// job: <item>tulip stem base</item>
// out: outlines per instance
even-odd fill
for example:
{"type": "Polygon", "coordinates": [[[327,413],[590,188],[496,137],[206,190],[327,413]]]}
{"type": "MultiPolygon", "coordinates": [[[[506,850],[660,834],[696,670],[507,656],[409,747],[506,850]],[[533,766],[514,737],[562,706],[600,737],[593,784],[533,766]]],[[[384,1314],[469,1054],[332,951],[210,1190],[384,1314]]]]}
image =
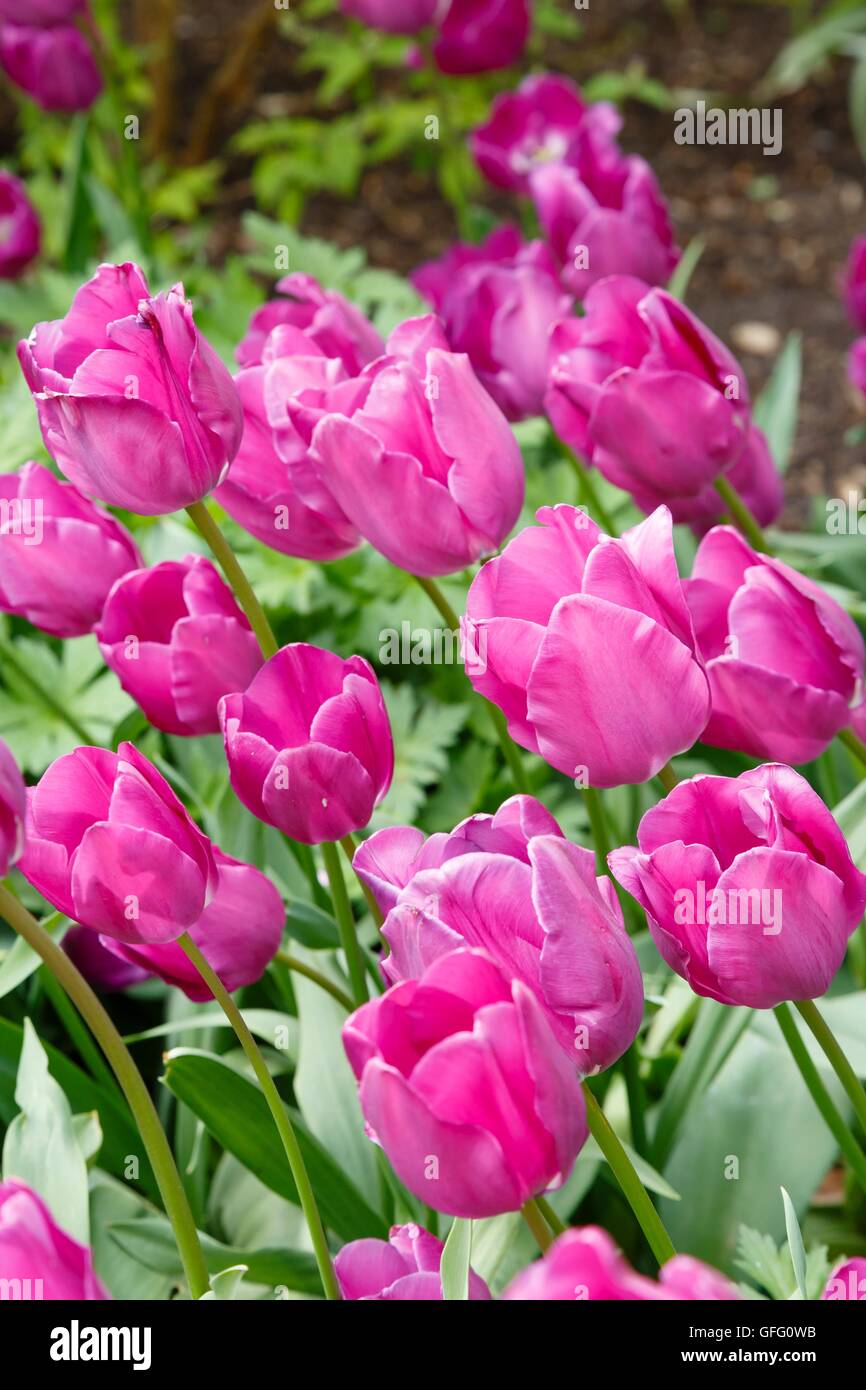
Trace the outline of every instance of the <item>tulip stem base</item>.
{"type": "Polygon", "coordinates": [[[175,1238],[192,1298],[197,1300],[210,1289],[209,1276],[189,1202],[151,1096],[129,1052],[109,1015],[92,989],[62,949],[4,885],[0,885],[0,914],[37,954],[76,1007],[100,1045],[125,1096],[148,1156],[175,1238]]]}
{"type": "Polygon", "coordinates": [[[613,1172],[658,1264],[662,1266],[676,1255],[676,1250],[662,1221],[620,1141],[588,1085],[584,1081],[583,1090],[590,1131],[613,1172]]]}
{"type": "Polygon", "coordinates": [[[337,984],[314,968],[281,948],[276,952],[275,960],[292,972],[300,975],[314,983],[320,988],[327,993],[349,1012],[354,1010],[355,1004],[351,996],[337,984]]]}
{"type": "Polygon", "coordinates": [[[866,1092],[852,1066],[831,1029],[821,1014],[813,1000],[795,1001],[795,1007],[809,1028],[834,1070],[852,1105],[865,1134],[866,1134],[866,1092]]]}
{"type": "Polygon", "coordinates": [[[178,942],[225,1013],[256,1076],[279,1133],[309,1232],[325,1296],[330,1300],[340,1300],[340,1295],[324,1229],[298,1141],[288,1113],[262,1055],[237,1005],[203,954],[188,934],[183,934],[178,942]]]}
{"type": "Polygon", "coordinates": [[[521,1209],[521,1214],[543,1254],[549,1249],[554,1237],[541,1211],[538,1200],[527,1201],[521,1209]]]}
{"type": "Polygon", "coordinates": [[[370,888],[354,869],[354,856],[358,847],[353,835],[350,833],[345,836],[339,842],[350,865],[355,873],[356,880],[364,897],[374,922],[379,929],[382,925],[384,920],[382,912],[370,888]]]}
{"type": "Polygon", "coordinates": [[[866,1193],[866,1156],[849,1127],[846,1123],[825,1086],[801,1036],[788,1004],[781,1004],[773,1010],[783,1035],[796,1064],[818,1110],[847,1160],[862,1190],[866,1193]]]}
{"type": "Polygon", "coordinates": [[[715,479],[715,488],[725,505],[736,526],[754,549],[760,553],[770,553],[770,547],[757,520],[741,496],[727,478],[721,476],[715,479]]]}
{"type": "Polygon", "coordinates": [[[840,741],[860,764],[866,770],[866,744],[849,729],[842,729],[837,736],[840,741]]]}
{"type": "Polygon", "coordinates": [[[679,784],[679,779],[671,764],[667,763],[658,772],[657,777],[666,793],[670,793],[679,784]]]}
{"type": "Polygon", "coordinates": [[[278,652],[278,644],[266,615],[229,543],[203,502],[196,502],[185,509],[220,565],[259,643],[262,653],[266,660],[278,652]]]}
{"type": "Polygon", "coordinates": [[[345,956],[355,1007],[369,1000],[363,956],[357,937],[356,927],[345,883],[337,844],[324,841],[320,847],[327,875],[342,948],[345,956]]]}

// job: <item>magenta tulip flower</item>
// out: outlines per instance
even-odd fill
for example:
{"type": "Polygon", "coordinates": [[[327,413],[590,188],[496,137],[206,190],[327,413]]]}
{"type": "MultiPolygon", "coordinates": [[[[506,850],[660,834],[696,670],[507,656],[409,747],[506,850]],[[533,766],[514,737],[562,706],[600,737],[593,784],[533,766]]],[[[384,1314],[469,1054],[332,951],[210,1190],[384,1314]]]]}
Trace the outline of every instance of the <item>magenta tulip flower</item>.
{"type": "Polygon", "coordinates": [[[802,776],[782,764],[768,764],[734,778],[699,776],[681,784],[641,818],[637,845],[615,850],[608,858],[613,874],[644,908],[651,933],[664,959],[697,993],[728,1004],[769,1010],[782,1002],[815,998],[825,993],[844,959],[847,942],[866,909],[866,876],[854,866],[845,838],[828,809],[802,776]]]}
{"type": "Polygon", "coordinates": [[[504,1301],[733,1301],[741,1298],[737,1288],[717,1271],[690,1256],[677,1256],[661,1267],[658,1283],[635,1272],[605,1230],[589,1226],[569,1230],[554,1241],[545,1256],[518,1274],[502,1295],[504,1301]]]}
{"type": "Polygon", "coordinates": [[[834,1269],[821,1295],[821,1301],[866,1301],[866,1259],[859,1257],[842,1263],[834,1269]]]}
{"type": "Polygon", "coordinates": [[[392,827],[377,832],[357,850],[353,865],[387,915],[382,931],[391,951],[381,964],[389,983],[418,977],[435,959],[462,946],[485,948],[509,975],[527,985],[537,997],[557,1040],[584,1076],[612,1065],[632,1043],[642,1020],[644,999],[641,972],[609,877],[596,877],[594,855],[566,840],[553,817],[531,796],[514,796],[493,815],[473,815],[448,835],[436,834],[427,839],[413,827],[392,827]]]}
{"type": "Polygon", "coordinates": [[[845,271],[841,281],[841,289],[844,305],[853,324],[862,331],[866,331],[866,236],[861,236],[854,239],[851,245],[845,271]]]}
{"type": "Polygon", "coordinates": [[[0,66],[9,79],[46,111],[73,112],[87,110],[102,92],[103,81],[87,39],[75,25],[62,23],[39,28],[24,16],[0,23],[0,66]]]}
{"type": "Polygon", "coordinates": [[[100,266],[94,277],[77,292],[66,318],[37,325],[18,349],[22,366],[36,403],[46,447],[65,475],[86,494],[145,515],[168,513],[203,499],[223,477],[241,442],[242,409],[231,376],[197,330],[181,285],[152,297],[140,268],[130,263],[100,266]]]}
{"type": "Polygon", "coordinates": [[[57,1225],[44,1201],[27,1185],[13,1178],[0,1183],[0,1279],[20,1292],[7,1295],[12,1298],[73,1302],[106,1300],[110,1297],[95,1274],[91,1251],[70,1237],[57,1225]]]}
{"type": "Polygon", "coordinates": [[[19,859],[24,847],[24,832],[27,798],[27,792],[21,773],[13,756],[6,743],[0,738],[0,878],[5,878],[11,867],[19,859]]]}
{"type": "Polygon", "coordinates": [[[685,582],[686,596],[695,625],[697,641],[710,684],[712,713],[702,741],[721,747],[737,749],[755,757],[801,764],[818,757],[835,735],[849,724],[862,703],[866,652],[860,630],[839,604],[817,585],[777,559],[755,553],[734,528],[723,526],[715,528],[700,542],[691,579],[685,582]]]}
{"type": "MultiPolygon", "coordinates": [[[[356,1240],[342,1247],[334,1259],[334,1268],[343,1299],[353,1301],[441,1301],[443,1296],[440,1270],[443,1242],[416,1224],[391,1227],[388,1241],[372,1238],[356,1240]]],[[[491,1295],[485,1282],[470,1267],[468,1281],[469,1301],[490,1301],[491,1295]]]]}
{"type": "Polygon", "coordinates": [[[164,778],[130,743],[121,743],[116,754],[98,747],[81,747],[53,762],[28,795],[26,848],[20,864],[21,872],[54,907],[82,925],[129,944],[171,942],[197,923],[217,887],[217,874],[211,841],[199,830],[164,778]]]}
{"type": "Polygon", "coordinates": [[[219,732],[218,703],[225,694],[246,688],[263,662],[259,645],[233,595],[209,559],[190,554],[180,561],[167,561],[128,573],[112,587],[95,630],[105,661],[154,726],[171,734],[194,735],[219,732]]]}
{"type": "Polygon", "coordinates": [[[73,926],[64,935],[62,945],[65,952],[79,971],[98,993],[120,992],[144,981],[149,978],[149,972],[141,967],[121,958],[110,948],[111,938],[103,937],[85,926],[73,926]]]}
{"type": "MultiPolygon", "coordinates": [[[[362,368],[385,351],[385,345],[379,333],[357,307],[336,291],[326,290],[310,275],[297,272],[286,276],[277,283],[276,290],[281,298],[269,301],[252,314],[247,331],[235,354],[241,368],[260,365],[265,357],[265,345],[274,329],[283,326],[296,330],[319,348],[326,357],[339,359],[349,376],[357,375],[362,368]]],[[[303,349],[303,344],[297,339],[297,349],[303,349]]]]}
{"type": "Polygon", "coordinates": [[[588,1134],[581,1089],[575,1073],[552,1034],[534,994],[520,980],[514,980],[483,950],[456,950],[437,959],[415,980],[401,982],[351,1015],[342,1032],[347,1055],[360,1084],[360,1102],[372,1136],[381,1144],[399,1178],[411,1192],[436,1210],[464,1218],[480,1218],[518,1209],[529,1199],[564,1182],[588,1134]]]}
{"type": "Polygon", "coordinates": [[[609,481],[631,493],[638,505],[648,512],[662,502],[670,506],[675,520],[710,523],[724,511],[713,482],[724,473],[748,495],[762,524],[773,520],[781,508],[782,490],[762,435],[751,421],[748,387],[742,369],[721,342],[675,298],[628,276],[613,276],[594,286],[586,297],[584,317],[564,319],[551,334],[549,415],[559,435],[600,469],[609,481]]]}
{"type": "Polygon", "coordinates": [[[575,83],[559,75],[541,74],[526,77],[514,91],[501,93],[494,100],[488,120],[472,133],[469,141],[477,164],[488,180],[497,187],[525,194],[530,192],[530,174],[544,163],[560,163],[580,169],[587,161],[586,146],[607,152],[609,159],[617,155],[616,137],[622,125],[622,118],[615,106],[607,102],[587,103],[575,83]]]}
{"type": "Polygon", "coordinates": [[[283,831],[289,838],[309,844],[336,841],[364,827],[389,788],[393,773],[393,747],[389,719],[378,683],[370,665],[357,655],[345,660],[326,650],[300,643],[285,647],[263,665],[245,692],[226,695],[220,703],[220,716],[232,785],[239,799],[259,819],[283,831]]]}
{"type": "Polygon", "coordinates": [[[433,47],[434,61],[440,70],[448,74],[467,75],[497,70],[509,66],[520,58],[528,39],[531,21],[529,0],[448,0],[443,14],[437,21],[438,35],[433,47]]]}
{"type": "Polygon", "coordinates": [[[432,24],[449,0],[340,0],[340,8],[343,13],[372,27],[391,33],[411,35],[432,24]]]}
{"type": "Polygon", "coordinates": [[[0,0],[0,23],[5,22],[19,23],[39,27],[49,27],[71,21],[85,9],[85,0],[0,0]]]}
{"type": "Polygon", "coordinates": [[[39,219],[22,183],[10,173],[0,170],[0,279],[16,279],[39,253],[41,241],[41,235],[39,219]]]}
{"type": "Polygon", "coordinates": [[[517,420],[542,413],[548,377],[548,342],[552,326],[572,309],[572,300],[561,290],[553,257],[544,242],[524,243],[518,229],[507,225],[495,230],[480,247],[459,243],[438,260],[425,263],[410,278],[420,293],[430,302],[441,319],[452,350],[466,353],[479,379],[509,420],[517,420]]]}
{"type": "MultiPolygon", "coordinates": [[[[218,878],[215,894],[197,922],[188,930],[190,935],[229,993],[258,981],[279,947],[285,922],[285,910],[280,894],[268,878],[255,867],[232,858],[213,846],[218,878]]],[[[181,946],[173,941],[158,943],[125,943],[106,936],[99,939],[118,965],[122,961],[181,989],[188,998],[197,1003],[208,1002],[213,996],[181,946]]]]}
{"type": "Polygon", "coordinates": [[[435,317],[406,321],[388,339],[387,355],[365,369],[354,385],[364,393],[346,413],[328,413],[317,423],[312,438],[314,460],[321,481],[357,530],[395,565],[423,576],[443,575],[465,567],[497,548],[517,520],[524,493],[523,464],[516,440],[501,411],[480,384],[465,355],[452,353],[435,317]]]}
{"type": "Polygon", "coordinates": [[[670,513],[663,506],[617,541],[603,534],[583,510],[562,504],[536,512],[540,527],[526,527],[474,577],[467,599],[464,632],[486,659],[466,672],[475,688],[505,713],[511,738],[584,786],[606,787],[649,780],[674,755],[691,747],[703,732],[710,710],[707,680],[697,657],[691,622],[675,560],[670,513]]]}
{"type": "Polygon", "coordinates": [[[22,617],[53,636],[74,638],[90,632],[99,618],[110,589],[119,578],[143,563],[130,533],[111,516],[80,493],[72,484],[60,482],[45,466],[30,461],[17,474],[0,474],[0,610],[22,617]],[[75,582],[70,583],[70,556],[75,560],[75,582]]]}

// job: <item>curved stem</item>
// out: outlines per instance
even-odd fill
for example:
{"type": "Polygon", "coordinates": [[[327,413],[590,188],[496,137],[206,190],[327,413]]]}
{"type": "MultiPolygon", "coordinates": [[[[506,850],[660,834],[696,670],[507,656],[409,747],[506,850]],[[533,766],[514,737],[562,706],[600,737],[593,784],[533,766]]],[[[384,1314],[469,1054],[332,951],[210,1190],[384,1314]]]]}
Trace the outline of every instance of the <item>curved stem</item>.
{"type": "Polygon", "coordinates": [[[615,1176],[650,1247],[660,1267],[676,1255],[676,1251],[663,1223],[619,1139],[586,1082],[583,1082],[583,1090],[589,1127],[591,1132],[615,1176]]]}
{"type": "Polygon", "coordinates": [[[736,526],[757,552],[770,553],[770,547],[757,520],[734,486],[723,475],[715,479],[715,488],[724,502],[736,526]]]}
{"type": "Polygon", "coordinates": [[[804,1020],[833,1068],[849,1099],[866,1134],[866,1092],[833,1032],[819,1011],[813,1000],[794,1001],[794,1006],[804,1020]]]}
{"type": "Polygon", "coordinates": [[[239,603],[247,617],[265,658],[273,656],[279,648],[267,617],[230,545],[203,502],[198,502],[186,507],[187,513],[215,556],[239,603]]]}
{"type": "Polygon", "coordinates": [[[836,1106],[823,1082],[804,1042],[788,1005],[782,1003],[773,1010],[789,1049],[820,1114],[850,1165],[862,1190],[866,1193],[866,1156],[836,1106]]]}
{"type": "Polygon", "coordinates": [[[657,777],[664,790],[669,793],[678,785],[679,779],[670,762],[668,763],[658,771],[657,777]]]}
{"type": "Polygon", "coordinates": [[[381,910],[371,890],[354,868],[354,856],[358,847],[353,835],[349,833],[340,840],[340,844],[354,873],[358,884],[366,901],[369,910],[377,928],[381,928],[384,918],[381,910]]]}
{"type": "Polygon", "coordinates": [[[569,447],[556,437],[558,446],[564,459],[569,463],[577,478],[580,497],[586,508],[588,515],[593,519],[597,519],[601,526],[610,535],[616,537],[620,534],[617,528],[601,499],[589,468],[569,447]]]}
{"type": "Polygon", "coordinates": [[[316,1200],[303,1158],[289,1115],[260,1051],[238,1007],[207,960],[188,934],[183,934],[178,942],[225,1013],[255,1074],[272,1115],[283,1145],[309,1232],[325,1296],[331,1300],[339,1300],[340,1294],[316,1200]]]}
{"type": "Polygon", "coordinates": [[[528,1200],[521,1209],[521,1214],[542,1252],[546,1252],[552,1243],[553,1237],[539,1207],[538,1200],[528,1200]]]}
{"type": "Polygon", "coordinates": [[[850,729],[842,729],[837,736],[840,741],[859,762],[863,768],[866,768],[866,744],[850,729]]]}
{"type": "Polygon", "coordinates": [[[350,995],[343,990],[326,976],[281,948],[276,952],[275,959],[289,970],[304,977],[314,983],[333,998],[348,1011],[352,1012],[355,1008],[355,1004],[350,995]]]}
{"type": "Polygon", "coordinates": [[[70,711],[47,690],[38,681],[19,657],[12,643],[0,637],[0,656],[31,689],[36,693],[43,704],[79,738],[84,745],[92,745],[97,741],[70,711]]]}
{"type": "Polygon", "coordinates": [[[369,992],[367,988],[364,961],[357,937],[354,919],[343,876],[337,845],[330,842],[323,842],[320,847],[327,875],[342,947],[346,962],[356,1007],[369,999],[369,992]]]}
{"type": "Polygon", "coordinates": [[[562,1234],[568,1229],[565,1223],[561,1220],[552,1206],[545,1198],[540,1196],[535,1199],[535,1204],[555,1236],[562,1234]]]}
{"type": "Polygon", "coordinates": [[[4,885],[0,885],[0,914],[40,957],[73,1002],[102,1048],[129,1105],[153,1170],[181,1257],[191,1296],[196,1300],[209,1290],[209,1277],[189,1202],[153,1101],[140,1073],[105,1008],[70,959],[4,885]]]}

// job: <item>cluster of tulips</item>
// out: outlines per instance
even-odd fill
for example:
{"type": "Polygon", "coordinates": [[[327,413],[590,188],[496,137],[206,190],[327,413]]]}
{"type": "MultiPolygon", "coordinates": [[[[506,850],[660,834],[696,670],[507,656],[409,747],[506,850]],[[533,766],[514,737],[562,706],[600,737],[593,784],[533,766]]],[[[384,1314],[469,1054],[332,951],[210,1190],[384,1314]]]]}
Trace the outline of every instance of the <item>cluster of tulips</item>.
{"type": "MultiPolygon", "coordinates": [[[[766,551],[759,523],[777,516],[782,490],[738,364],[710,330],[663,288],[677,255],[651,170],[618,149],[616,114],[548,76],[500,98],[472,148],[491,181],[534,199],[547,240],[526,243],[511,226],[421,268],[414,279],[437,313],[403,322],[385,341],[353,305],[304,274],[288,275],[250,321],[233,379],[199,332],[181,286],[154,295],[136,264],[104,265],[79,289],[65,318],[36,326],[19,351],[48,452],[67,482],[36,462],[1,480],[7,519],[0,534],[0,607],[61,639],[95,632],[104,659],[155,729],[189,737],[222,731],[232,789],[251,814],[302,845],[322,846],[354,1007],[342,1033],[369,1132],[408,1191],[438,1213],[468,1220],[521,1210],[546,1254],[511,1283],[506,1299],[735,1299],[738,1291],[717,1271],[678,1255],[585,1080],[614,1065],[634,1043],[645,1013],[642,976],[615,885],[639,902],[661,956],[701,997],[766,1011],[825,994],[866,907],[866,883],[831,812],[797,770],[839,736],[865,757],[864,644],[858,628],[834,598],[766,551]],[[441,598],[434,579],[477,564],[462,620],[486,658],[466,675],[492,708],[517,795],[429,838],[412,826],[383,829],[356,843],[391,785],[395,749],[377,675],[366,661],[298,642],[281,648],[204,499],[211,495],[255,539],[290,555],[326,563],[366,542],[441,598]],[[630,494],[647,518],[619,537],[581,506],[550,505],[505,544],[523,505],[523,462],[509,422],[542,412],[587,463],[630,494]],[[572,842],[523,782],[527,762],[519,748],[591,790],[660,779],[667,795],[641,819],[636,843],[599,857],[572,842]],[[632,1270],[602,1229],[562,1229],[543,1194],[565,1182],[590,1131],[610,1159],[661,1268],[658,1283],[632,1270]],[[224,569],[198,554],[145,567],[132,536],[100,503],[149,517],[186,509],[224,569]],[[737,777],[701,775],[680,783],[669,761],[699,741],[769,760],[737,777]],[[341,875],[338,845],[349,854],[381,939],[380,975],[372,984],[341,875]],[[781,896],[770,928],[746,916],[683,914],[683,893],[722,901],[781,896]],[[671,523],[688,522],[702,537],[690,579],[679,575],[671,523]],[[44,534],[31,546],[13,517],[38,500],[44,534]]],[[[213,845],[158,770],[128,741],[114,750],[84,746],[57,760],[28,792],[7,749],[0,756],[0,873],[14,864],[48,903],[78,925],[66,944],[73,965],[103,988],[154,975],[199,1001],[216,996],[236,1023],[230,992],[257,981],[280,945],[284,904],[265,874],[213,845]]],[[[242,1035],[286,1146],[327,1295],[352,1299],[439,1299],[442,1242],[412,1224],[331,1253],[287,1118],[252,1038],[242,1035]]],[[[14,1180],[0,1187],[0,1268],[25,1276],[51,1261],[50,1297],[104,1297],[87,1252],[58,1230],[42,1200],[14,1180]]],[[[825,1297],[864,1297],[866,1261],[837,1269],[825,1297]]],[[[3,887],[0,911],[43,952],[38,926],[3,887]]],[[[203,1292],[189,1233],[179,1232],[192,1294],[203,1292]]],[[[866,1101],[853,1072],[842,1079],[861,1115],[866,1101]]],[[[490,1298],[485,1282],[470,1272],[467,1297],[490,1298]]],[[[163,1192],[179,1196],[156,1153],[163,1192]]]]}

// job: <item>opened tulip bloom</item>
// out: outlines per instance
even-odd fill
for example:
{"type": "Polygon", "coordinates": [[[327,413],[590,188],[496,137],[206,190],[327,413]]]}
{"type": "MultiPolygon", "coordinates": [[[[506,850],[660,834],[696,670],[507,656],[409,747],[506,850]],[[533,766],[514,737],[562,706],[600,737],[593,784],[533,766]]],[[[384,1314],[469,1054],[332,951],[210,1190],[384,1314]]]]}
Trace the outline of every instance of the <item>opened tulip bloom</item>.
{"type": "MultiPolygon", "coordinates": [[[[391,1227],[388,1241],[372,1238],[357,1240],[344,1245],[335,1258],[334,1265],[343,1299],[353,1301],[441,1301],[443,1297],[440,1268],[444,1243],[416,1224],[391,1227]]],[[[491,1295],[485,1282],[470,1267],[468,1279],[469,1301],[490,1301],[491,1295]]]]}
{"type": "Polygon", "coordinates": [[[374,28],[393,33],[411,35],[432,24],[447,5],[448,0],[340,0],[340,8],[343,13],[374,28]]]}
{"type": "Polygon", "coordinates": [[[821,1296],[821,1301],[866,1301],[866,1259],[858,1257],[841,1264],[834,1269],[821,1296]]]}
{"type": "Polygon", "coordinates": [[[155,727],[172,734],[196,735],[219,732],[218,702],[225,694],[247,687],[262,663],[260,648],[246,618],[237,605],[232,593],[208,558],[190,555],[179,561],[165,561],[153,567],[136,569],[119,580],[109,595],[95,633],[106,662],[155,727]]]}
{"type": "MultiPolygon", "coordinates": [[[[258,981],[279,947],[285,920],[285,910],[280,895],[268,878],[255,867],[232,858],[213,846],[218,878],[216,892],[199,919],[189,930],[189,935],[230,993],[258,981]]],[[[119,965],[121,961],[145,971],[182,990],[187,997],[197,1003],[210,1002],[211,992],[181,946],[173,941],[157,944],[120,942],[107,936],[100,939],[119,965]]]]}
{"type": "Polygon", "coordinates": [[[525,244],[517,228],[507,225],[493,232],[480,247],[459,243],[438,260],[425,263],[411,277],[416,288],[431,303],[441,319],[451,348],[467,354],[479,379],[509,419],[516,420],[542,413],[547,383],[548,340],[552,326],[572,309],[572,301],[559,284],[556,267],[548,247],[540,240],[525,244]]]}
{"type": "Polygon", "coordinates": [[[844,959],[847,943],[866,909],[866,876],[855,867],[844,837],[829,810],[803,777],[784,765],[768,764],[734,778],[701,775],[681,784],[641,818],[637,847],[618,848],[608,857],[613,874],[645,909],[651,934],[666,962],[699,994],[729,1004],[769,1010],[782,1002],[816,998],[825,993],[844,959]]]}
{"type": "Polygon", "coordinates": [[[589,1226],[567,1231],[556,1240],[542,1259],[536,1261],[514,1279],[502,1295],[505,1301],[732,1301],[741,1298],[737,1288],[714,1269],[689,1256],[676,1256],[661,1268],[658,1283],[637,1273],[627,1262],[607,1232],[598,1227],[589,1226]]]}
{"type": "Polygon", "coordinates": [[[173,941],[198,922],[217,886],[217,872],[211,843],[193,822],[180,801],[153,765],[129,743],[121,743],[116,754],[97,747],[82,747],[55,761],[28,795],[26,848],[20,864],[22,873],[54,907],[85,927],[129,944],[173,941]]]}
{"type": "Polygon", "coordinates": [[[764,439],[751,420],[748,387],[742,369],[721,342],[676,299],[629,276],[613,276],[594,286],[587,296],[584,317],[563,320],[551,335],[550,384],[546,407],[559,436],[594,464],[609,481],[631,493],[637,504],[648,513],[661,502],[670,506],[674,520],[706,525],[720,516],[724,505],[714,489],[715,480],[725,474],[743,493],[762,525],[774,519],[781,507],[782,490],[764,439]]]}
{"type": "Polygon", "coordinates": [[[438,1211],[467,1218],[481,1218],[519,1209],[528,1199],[564,1182],[587,1135],[583,1098],[576,1075],[552,1034],[534,994],[520,980],[514,980],[483,950],[458,950],[437,959],[417,979],[394,985],[386,994],[361,1007],[348,1020],[342,1032],[347,1055],[360,1084],[360,1102],[373,1138],[382,1146],[398,1177],[415,1195],[438,1211]]]}
{"type": "Polygon", "coordinates": [[[231,376],[195,327],[191,307],[179,286],[153,297],[137,265],[101,265],[93,278],[77,292],[66,318],[37,325],[19,348],[19,358],[36,403],[46,447],[64,474],[86,494],[145,515],[168,513],[203,499],[223,477],[239,447],[242,433],[242,410],[231,376]]]}
{"type": "Polygon", "coordinates": [[[567,841],[552,816],[532,797],[518,795],[505,802],[494,816],[476,815],[461,823],[450,835],[436,834],[425,840],[421,831],[398,826],[378,831],[357,850],[353,863],[358,874],[370,887],[387,916],[382,930],[391,952],[381,963],[388,982],[417,978],[435,959],[463,945],[483,948],[514,978],[523,981],[539,999],[554,1035],[582,1075],[609,1067],[631,1045],[641,1023],[644,999],[641,972],[609,877],[596,877],[594,854],[567,841]]]}
{"type": "Polygon", "coordinates": [[[0,1275],[5,1285],[19,1284],[24,1291],[18,1297],[27,1300],[44,1300],[73,1302],[105,1300],[110,1297],[95,1274],[91,1251],[68,1235],[58,1226],[44,1201],[27,1185],[13,1178],[0,1183],[0,1275]]]}
{"type": "Polygon", "coordinates": [[[21,773],[13,756],[6,743],[0,738],[0,878],[4,878],[20,856],[24,846],[24,832],[27,797],[26,789],[21,773]]]}
{"type": "MultiPolygon", "coordinates": [[[[252,314],[247,331],[235,354],[241,368],[259,365],[265,360],[265,347],[272,332],[279,327],[291,328],[317,346],[326,357],[339,359],[349,376],[357,375],[363,367],[383,353],[386,346],[375,328],[353,304],[336,291],[324,289],[311,275],[295,272],[282,278],[275,287],[280,298],[268,301],[252,314]]],[[[302,338],[296,338],[297,350],[303,350],[302,338]]]]}
{"type": "Polygon", "coordinates": [[[111,516],[80,493],[73,485],[59,481],[45,466],[30,461],[17,474],[0,474],[0,610],[23,618],[55,637],[77,637],[90,633],[101,614],[109,591],[119,578],[143,563],[130,533],[111,516]],[[75,581],[70,583],[70,556],[75,556],[75,581]]]}
{"type": "Polygon", "coordinates": [[[0,170],[0,279],[14,279],[19,276],[39,252],[41,240],[39,219],[22,183],[10,173],[0,170]]]}
{"type": "Polygon", "coordinates": [[[368,663],[357,655],[345,660],[326,650],[299,643],[284,647],[262,667],[245,692],[227,695],[220,703],[220,716],[232,785],[241,802],[261,820],[280,829],[291,838],[309,844],[336,841],[365,826],[390,785],[393,772],[393,745],[387,712],[376,677],[368,663]]]}
{"type": "Polygon", "coordinates": [[[511,738],[581,784],[602,787],[645,781],[699,738],[710,713],[708,685],[696,655],[692,626],[674,556],[670,513],[663,506],[617,541],[603,535],[584,511],[562,504],[538,511],[539,526],[526,528],[476,574],[467,598],[464,627],[476,650],[485,651],[485,666],[466,670],[474,687],[505,713],[511,738]]]}
{"type": "Polygon", "coordinates": [[[40,28],[23,16],[0,23],[0,66],[9,78],[46,111],[73,112],[87,110],[101,93],[103,81],[87,39],[73,24],[60,23],[40,28]]]}
{"type": "Polygon", "coordinates": [[[347,518],[369,542],[397,566],[423,576],[443,575],[463,568],[496,549],[518,518],[524,491],[523,465],[517,443],[502,413],[479,382],[466,355],[453,353],[435,317],[408,320],[389,336],[386,355],[364,369],[354,386],[360,391],[353,403],[320,418],[311,441],[318,475],[347,518]]]}
{"type": "Polygon", "coordinates": [[[863,638],[854,621],[826,591],[779,560],[755,553],[732,527],[715,527],[702,541],[695,560],[692,579],[684,584],[710,686],[713,710],[702,740],[717,746],[736,749],[756,757],[803,764],[819,756],[835,735],[853,720],[862,720],[866,661],[863,638]]]}

